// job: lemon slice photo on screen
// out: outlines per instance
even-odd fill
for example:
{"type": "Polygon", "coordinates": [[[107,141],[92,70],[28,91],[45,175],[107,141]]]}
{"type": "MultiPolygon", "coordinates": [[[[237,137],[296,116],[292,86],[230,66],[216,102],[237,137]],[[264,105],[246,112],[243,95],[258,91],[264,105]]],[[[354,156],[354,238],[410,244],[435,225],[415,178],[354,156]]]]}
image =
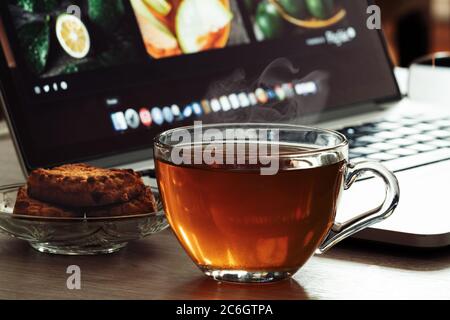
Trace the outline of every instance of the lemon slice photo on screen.
{"type": "Polygon", "coordinates": [[[61,46],[68,55],[74,58],[79,59],[86,57],[90,50],[91,45],[90,41],[90,37],[87,29],[83,22],[75,15],[66,14],[62,14],[57,18],[56,25],[56,32],[57,38],[61,46]]]}
{"type": "Polygon", "coordinates": [[[207,47],[209,43],[214,40],[214,35],[224,28],[227,27],[233,18],[232,12],[225,6],[223,1],[217,0],[183,0],[178,8],[175,20],[176,33],[181,48],[184,53],[195,53],[200,51],[207,47]]]}

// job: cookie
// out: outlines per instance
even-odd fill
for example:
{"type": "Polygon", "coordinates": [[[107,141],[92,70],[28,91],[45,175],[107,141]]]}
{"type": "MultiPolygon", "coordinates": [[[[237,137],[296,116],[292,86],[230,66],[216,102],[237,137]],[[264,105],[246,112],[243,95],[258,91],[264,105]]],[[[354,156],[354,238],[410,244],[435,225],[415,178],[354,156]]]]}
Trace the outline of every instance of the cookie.
{"type": "Polygon", "coordinates": [[[72,210],[48,204],[32,198],[28,195],[26,186],[19,189],[14,207],[13,214],[18,215],[32,216],[49,217],[67,218],[74,217],[82,217],[82,212],[80,211],[72,210]]]}
{"type": "Polygon", "coordinates": [[[145,187],[144,191],[141,195],[134,199],[130,201],[125,203],[107,206],[104,207],[88,208],[84,211],[87,217],[113,217],[135,215],[146,214],[151,213],[157,211],[157,206],[156,201],[151,191],[150,187],[145,187]]]}
{"type": "Polygon", "coordinates": [[[156,202],[152,193],[149,187],[146,187],[144,192],[138,197],[128,202],[119,204],[102,207],[92,207],[84,209],[80,208],[75,208],[63,207],[47,203],[31,198],[28,194],[26,187],[21,187],[18,192],[13,212],[15,215],[34,216],[46,217],[65,218],[99,217],[113,217],[146,214],[154,212],[157,210],[156,202]]]}
{"type": "Polygon", "coordinates": [[[38,169],[32,172],[28,179],[28,192],[30,196],[38,200],[51,203],[62,206],[75,207],[89,207],[102,206],[126,202],[137,197],[144,192],[145,187],[140,175],[132,170],[108,169],[98,168],[84,164],[70,164],[50,169],[38,169]]]}

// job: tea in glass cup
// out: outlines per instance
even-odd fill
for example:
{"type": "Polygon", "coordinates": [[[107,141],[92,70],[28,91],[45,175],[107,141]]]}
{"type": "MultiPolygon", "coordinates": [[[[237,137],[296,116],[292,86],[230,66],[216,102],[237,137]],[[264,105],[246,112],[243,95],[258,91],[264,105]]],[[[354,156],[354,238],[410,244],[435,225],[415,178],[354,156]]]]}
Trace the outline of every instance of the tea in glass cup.
{"type": "Polygon", "coordinates": [[[342,239],[390,215],[398,202],[398,184],[393,174],[377,163],[363,163],[354,167],[348,163],[348,142],[344,136],[336,132],[300,126],[256,124],[226,124],[188,127],[171,130],[158,136],[155,143],[155,155],[158,184],[169,223],[182,246],[197,266],[207,275],[221,281],[256,282],[268,282],[286,278],[296,273],[315,252],[323,252],[342,239]],[[371,171],[385,180],[388,191],[386,199],[382,206],[343,225],[334,224],[340,197],[344,189],[350,186],[358,175],[365,171],[371,171]]]}

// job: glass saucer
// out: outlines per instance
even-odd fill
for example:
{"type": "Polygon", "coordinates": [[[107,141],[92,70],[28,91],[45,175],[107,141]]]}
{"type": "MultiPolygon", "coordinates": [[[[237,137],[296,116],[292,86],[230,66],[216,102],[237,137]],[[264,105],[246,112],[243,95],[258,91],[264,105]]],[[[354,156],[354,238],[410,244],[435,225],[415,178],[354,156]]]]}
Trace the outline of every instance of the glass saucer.
{"type": "Polygon", "coordinates": [[[0,187],[0,231],[10,236],[27,241],[34,249],[45,253],[67,255],[93,255],[114,253],[125,247],[128,242],[141,239],[166,229],[168,225],[162,206],[158,190],[152,188],[157,204],[157,212],[132,216],[110,217],[96,218],[98,217],[59,218],[13,215],[13,210],[18,190],[23,184],[0,187]]]}

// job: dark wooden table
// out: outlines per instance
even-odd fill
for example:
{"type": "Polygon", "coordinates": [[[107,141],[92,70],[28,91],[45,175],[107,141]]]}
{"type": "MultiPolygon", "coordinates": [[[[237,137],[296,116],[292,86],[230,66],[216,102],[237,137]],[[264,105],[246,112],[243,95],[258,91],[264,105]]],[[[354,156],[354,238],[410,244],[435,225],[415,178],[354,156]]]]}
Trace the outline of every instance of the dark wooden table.
{"type": "MultiPolygon", "coordinates": [[[[350,240],[339,245],[324,256],[315,256],[290,280],[268,285],[239,285],[220,283],[207,279],[193,264],[183,251],[169,229],[145,240],[132,243],[122,251],[113,255],[90,257],[76,257],[54,256],[36,252],[25,242],[0,235],[0,298],[5,299],[161,299],[410,299],[450,299],[450,250],[426,251],[409,250],[350,240]],[[69,275],[65,272],[70,264],[81,267],[81,290],[69,290],[65,284],[69,275]]],[[[23,180],[11,143],[8,139],[0,139],[0,185],[23,180]]]]}

